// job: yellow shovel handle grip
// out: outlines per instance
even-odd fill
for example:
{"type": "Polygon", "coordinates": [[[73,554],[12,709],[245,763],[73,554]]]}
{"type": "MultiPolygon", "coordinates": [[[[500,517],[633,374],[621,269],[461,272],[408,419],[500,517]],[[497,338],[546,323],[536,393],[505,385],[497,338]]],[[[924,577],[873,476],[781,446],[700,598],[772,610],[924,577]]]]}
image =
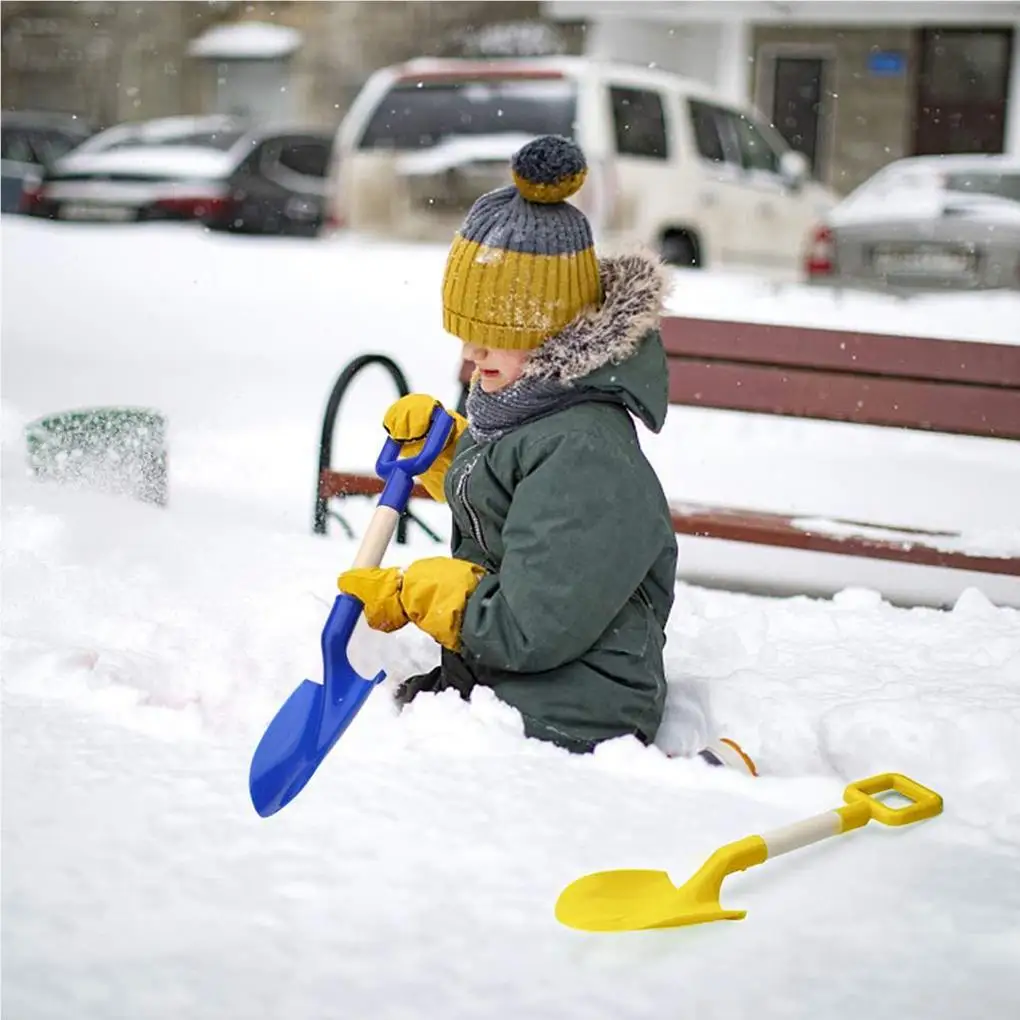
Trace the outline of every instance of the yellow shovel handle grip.
{"type": "Polygon", "coordinates": [[[844,792],[844,799],[848,805],[865,804],[869,811],[869,818],[890,826],[901,826],[937,816],[943,809],[943,802],[940,795],[906,776],[896,773],[885,773],[850,784],[844,792]],[[894,792],[913,802],[909,805],[901,808],[893,807],[878,799],[878,795],[886,792],[894,792]]]}
{"type": "Polygon", "coordinates": [[[901,774],[886,773],[850,784],[844,792],[845,806],[764,834],[760,837],[765,844],[768,860],[781,855],[822,840],[863,826],[873,819],[887,825],[900,826],[936,816],[942,811],[942,799],[938,794],[901,774]],[[878,795],[890,791],[895,792],[911,801],[908,807],[897,808],[878,800],[878,795]]]}

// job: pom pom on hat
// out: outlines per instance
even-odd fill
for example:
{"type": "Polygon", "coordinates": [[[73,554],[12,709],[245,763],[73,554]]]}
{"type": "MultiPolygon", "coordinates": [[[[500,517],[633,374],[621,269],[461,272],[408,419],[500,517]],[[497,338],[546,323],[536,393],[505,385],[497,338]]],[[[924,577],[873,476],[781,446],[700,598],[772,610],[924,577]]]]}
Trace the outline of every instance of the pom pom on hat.
{"type": "Polygon", "coordinates": [[[587,165],[582,149],[569,139],[554,135],[546,135],[535,139],[524,146],[511,159],[511,170],[513,181],[522,197],[531,202],[546,204],[562,202],[579,190],[587,175],[587,165]]]}

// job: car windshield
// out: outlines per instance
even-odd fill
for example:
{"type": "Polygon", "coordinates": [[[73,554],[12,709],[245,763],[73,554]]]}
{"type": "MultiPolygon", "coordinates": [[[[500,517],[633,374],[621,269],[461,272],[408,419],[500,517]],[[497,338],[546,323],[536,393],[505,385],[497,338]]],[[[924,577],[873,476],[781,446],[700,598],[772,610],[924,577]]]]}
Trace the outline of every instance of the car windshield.
{"type": "Polygon", "coordinates": [[[945,179],[945,187],[948,191],[991,196],[1008,199],[1020,203],[1020,172],[1004,173],[974,172],[948,174],[945,179]]]}
{"type": "Polygon", "coordinates": [[[433,147],[448,138],[456,136],[490,136],[496,134],[556,134],[573,137],[576,108],[576,90],[573,82],[564,79],[514,78],[436,81],[430,80],[400,82],[391,89],[376,109],[359,142],[360,149],[420,150],[433,147]]]}

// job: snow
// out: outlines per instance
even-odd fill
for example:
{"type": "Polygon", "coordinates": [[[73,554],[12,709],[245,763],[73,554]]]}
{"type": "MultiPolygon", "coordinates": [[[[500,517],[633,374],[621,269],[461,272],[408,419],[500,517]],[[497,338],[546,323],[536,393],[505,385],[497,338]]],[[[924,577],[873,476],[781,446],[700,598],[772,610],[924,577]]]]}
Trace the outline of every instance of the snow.
{"type": "MultiPolygon", "coordinates": [[[[1013,1016],[1020,955],[1020,803],[1020,614],[968,591],[949,612],[892,608],[873,592],[849,588],[830,600],[756,598],[679,585],[667,646],[670,697],[660,747],[687,755],[711,734],[735,735],[763,766],[756,781],[619,740],[582,759],[521,737],[518,717],[488,695],[423,697],[398,717],[384,689],[377,691],[305,791],[276,818],[259,820],[247,799],[247,763],[267,721],[300,679],[320,677],[318,635],[353,542],[309,535],[319,417],[335,374],[357,352],[395,354],[417,387],[452,401],[458,352],[436,324],[443,251],[344,239],[314,243],[220,237],[185,228],[72,226],[3,220],[3,470],[4,1014],[36,1020],[73,1017],[414,1017],[642,1018],[677,1012],[718,1020],[762,1011],[773,1017],[896,1020],[1013,1016]],[[682,882],[717,845],[838,806],[847,782],[887,770],[901,770],[945,796],[945,815],[898,831],[874,826],[726,879],[722,902],[749,910],[746,921],[635,935],[585,936],[557,925],[551,912],[560,889],[586,872],[618,867],[664,868],[682,882]],[[169,417],[170,501],[165,509],[34,481],[26,476],[22,425],[47,411],[108,403],[157,406],[169,417]]],[[[669,435],[650,445],[674,494],[714,487],[778,502],[831,501],[852,491],[855,472],[903,489],[871,497],[886,516],[1016,531],[1017,455],[1008,444],[838,426],[672,411],[669,435]]],[[[378,370],[358,379],[337,426],[336,463],[367,468],[380,442],[379,411],[393,394],[378,370]]],[[[411,627],[389,637],[358,628],[349,653],[359,670],[387,669],[390,684],[435,662],[435,647],[411,627]]],[[[700,286],[729,294],[721,310],[766,307],[746,280],[680,277],[677,301],[700,286]]],[[[1001,307],[961,297],[957,315],[993,332],[1001,307]]],[[[911,304],[915,331],[944,326],[953,302],[911,304]]],[[[437,552],[419,535],[389,563],[437,552]]],[[[842,304],[846,326],[877,307],[871,300],[842,304]]],[[[815,296],[789,289],[784,310],[796,317],[815,296]]],[[[442,508],[421,507],[422,515],[442,530],[442,508]]]]}
{"type": "Polygon", "coordinates": [[[915,336],[1020,345],[1020,292],[989,291],[978,294],[923,294],[901,297],[775,282],[745,273],[677,273],[678,282],[667,305],[674,315],[857,331],[888,335],[915,336]]]}
{"type": "MultiPolygon", "coordinates": [[[[1008,529],[990,531],[983,535],[972,531],[964,539],[952,534],[929,534],[924,536],[924,545],[948,552],[966,552],[970,554],[994,557],[1020,557],[1020,532],[1008,529]]],[[[855,522],[847,522],[804,518],[792,521],[793,526],[808,531],[838,536],[854,536],[893,540],[898,537],[905,547],[917,543],[920,536],[912,532],[886,528],[877,528],[855,522]]]]}
{"type": "Polygon", "coordinates": [[[189,56],[223,60],[240,59],[278,59],[289,56],[302,45],[302,35],[298,30],[277,24],[249,21],[215,26],[208,30],[190,44],[188,50],[189,56]]]}

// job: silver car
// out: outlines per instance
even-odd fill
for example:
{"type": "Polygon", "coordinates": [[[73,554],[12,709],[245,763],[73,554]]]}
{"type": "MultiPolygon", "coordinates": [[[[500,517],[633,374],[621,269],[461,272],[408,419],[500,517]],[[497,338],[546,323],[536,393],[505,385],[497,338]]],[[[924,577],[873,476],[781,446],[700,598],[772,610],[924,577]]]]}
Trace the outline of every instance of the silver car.
{"type": "Polygon", "coordinates": [[[902,293],[939,290],[1020,289],[1020,160],[1015,156],[968,155],[907,158],[890,163],[829,212],[825,223],[818,228],[804,264],[809,283],[878,289],[902,293]]]}

